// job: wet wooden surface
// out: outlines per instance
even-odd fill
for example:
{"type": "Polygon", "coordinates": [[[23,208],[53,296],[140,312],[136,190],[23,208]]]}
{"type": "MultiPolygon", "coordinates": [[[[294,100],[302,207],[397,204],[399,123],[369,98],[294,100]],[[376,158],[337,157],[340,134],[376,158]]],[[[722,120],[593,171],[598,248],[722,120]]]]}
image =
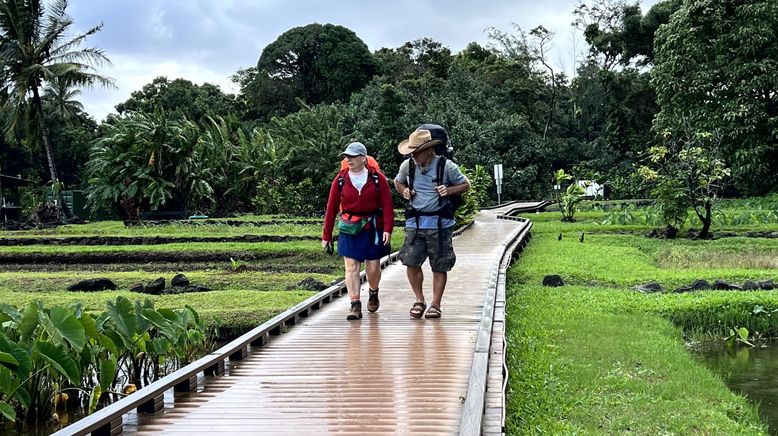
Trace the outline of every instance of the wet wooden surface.
{"type": "MultiPolygon", "coordinates": [[[[225,376],[200,377],[197,393],[167,393],[176,397],[155,415],[133,413],[125,418],[124,432],[135,434],[177,433],[198,434],[370,434],[457,434],[473,356],[473,351],[489,276],[502,254],[500,243],[523,223],[495,218],[502,210],[481,211],[472,227],[454,240],[457,264],[449,274],[442,305],[443,316],[440,320],[410,319],[408,312],[415,298],[407,281],[405,267],[397,262],[384,269],[380,290],[381,307],[377,313],[366,312],[367,284],[362,291],[364,318],[359,321],[345,321],[350,299],[345,295],[323,307],[262,347],[252,347],[244,360],[227,362],[225,376]]],[[[424,297],[431,302],[432,273],[425,263],[424,297]]]]}

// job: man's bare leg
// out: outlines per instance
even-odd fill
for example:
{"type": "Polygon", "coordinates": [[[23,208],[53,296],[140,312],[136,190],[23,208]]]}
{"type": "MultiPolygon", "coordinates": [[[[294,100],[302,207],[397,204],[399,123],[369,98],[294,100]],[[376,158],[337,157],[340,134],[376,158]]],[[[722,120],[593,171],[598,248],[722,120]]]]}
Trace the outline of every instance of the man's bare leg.
{"type": "Polygon", "coordinates": [[[433,299],[431,305],[440,308],[442,298],[447,282],[447,272],[433,272],[433,299]]]}
{"type": "Polygon", "coordinates": [[[413,291],[415,295],[416,301],[420,302],[424,302],[425,300],[423,292],[423,272],[421,267],[407,266],[407,276],[413,291]]]}

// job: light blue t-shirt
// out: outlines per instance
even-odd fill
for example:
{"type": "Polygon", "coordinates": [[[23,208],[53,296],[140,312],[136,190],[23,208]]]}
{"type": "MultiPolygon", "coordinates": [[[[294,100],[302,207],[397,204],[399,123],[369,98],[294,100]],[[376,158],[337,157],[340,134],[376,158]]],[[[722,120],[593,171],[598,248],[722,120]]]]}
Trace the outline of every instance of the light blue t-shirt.
{"type": "MultiPolygon", "coordinates": [[[[437,167],[439,159],[437,154],[423,172],[420,166],[416,165],[413,188],[416,193],[411,199],[411,205],[416,209],[423,212],[428,212],[440,209],[439,198],[436,187],[440,184],[437,180],[437,167]]],[[[444,184],[448,186],[461,184],[465,182],[466,178],[459,169],[457,164],[447,158],[444,173],[444,184]]],[[[420,216],[418,229],[438,229],[438,216],[420,216]]],[[[408,185],[409,159],[406,159],[400,166],[396,179],[404,184],[408,185]]],[[[445,218],[440,221],[443,228],[453,227],[456,223],[454,219],[445,218]]],[[[406,220],[406,228],[416,228],[416,218],[406,220]]]]}

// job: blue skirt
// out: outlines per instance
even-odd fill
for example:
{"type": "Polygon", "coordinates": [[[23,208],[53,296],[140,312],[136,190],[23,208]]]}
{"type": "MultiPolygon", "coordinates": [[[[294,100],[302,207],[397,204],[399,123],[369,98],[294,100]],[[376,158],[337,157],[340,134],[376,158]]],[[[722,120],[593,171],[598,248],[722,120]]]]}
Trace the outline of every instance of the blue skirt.
{"type": "Polygon", "coordinates": [[[384,246],[382,240],[383,231],[379,231],[376,245],[376,231],[372,226],[368,229],[363,231],[356,235],[339,234],[337,244],[338,254],[341,256],[351,258],[361,262],[368,260],[378,260],[385,256],[390,254],[391,250],[389,245],[384,246]]]}

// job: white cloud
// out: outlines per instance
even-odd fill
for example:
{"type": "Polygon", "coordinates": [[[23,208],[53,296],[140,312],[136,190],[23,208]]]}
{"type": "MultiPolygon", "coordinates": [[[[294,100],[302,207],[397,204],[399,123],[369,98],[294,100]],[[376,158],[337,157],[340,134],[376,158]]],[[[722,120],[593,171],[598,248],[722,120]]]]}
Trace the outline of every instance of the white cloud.
{"type": "MultiPolygon", "coordinates": [[[[548,59],[557,68],[572,73],[575,52],[583,53],[586,45],[579,32],[576,44],[571,39],[572,11],[578,0],[483,0],[479,2],[464,0],[394,0],[390,2],[368,2],[353,0],[284,1],[280,0],[145,0],[133,2],[107,2],[103,0],[84,0],[70,4],[69,10],[78,28],[86,28],[102,21],[105,28],[87,41],[87,45],[102,47],[114,65],[100,72],[116,79],[118,90],[84,90],[83,102],[87,111],[99,120],[112,111],[114,106],[161,74],[171,79],[182,77],[195,83],[209,82],[221,86],[225,92],[236,92],[228,77],[241,68],[255,65],[264,47],[290,28],[315,22],[339,24],[351,29],[374,51],[382,47],[396,47],[407,41],[429,36],[457,53],[473,40],[485,45],[489,40],[485,31],[489,26],[511,32],[511,23],[517,23],[525,32],[541,24],[556,33],[553,50],[548,59]]],[[[644,11],[659,0],[643,0],[644,11]]]]}
{"type": "Polygon", "coordinates": [[[157,39],[168,39],[172,37],[173,33],[171,28],[165,24],[165,11],[158,6],[153,8],[150,26],[151,34],[157,39]]]}
{"type": "Polygon", "coordinates": [[[170,79],[184,78],[196,84],[202,84],[206,82],[219,86],[224,92],[231,93],[237,92],[235,84],[230,81],[228,77],[219,72],[206,68],[201,63],[184,63],[172,60],[148,63],[130,56],[114,56],[112,60],[113,66],[103,73],[115,78],[117,89],[93,89],[84,91],[82,102],[89,113],[99,121],[105,118],[108,113],[115,112],[115,105],[128,99],[134,91],[139,90],[155,78],[161,76],[165,76],[170,79]]]}

